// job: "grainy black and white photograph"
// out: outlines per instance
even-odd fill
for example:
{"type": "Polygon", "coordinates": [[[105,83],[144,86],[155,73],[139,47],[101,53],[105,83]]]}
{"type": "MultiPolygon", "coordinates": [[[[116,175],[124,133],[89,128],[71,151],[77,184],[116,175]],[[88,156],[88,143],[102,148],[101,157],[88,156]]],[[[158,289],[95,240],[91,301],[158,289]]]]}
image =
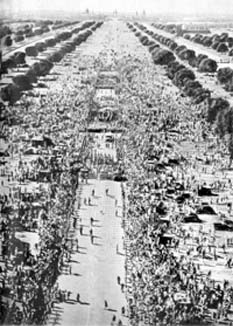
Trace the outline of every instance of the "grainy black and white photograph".
{"type": "Polygon", "coordinates": [[[0,0],[0,259],[0,325],[49,326],[233,326],[233,0],[16,0],[0,0]]]}

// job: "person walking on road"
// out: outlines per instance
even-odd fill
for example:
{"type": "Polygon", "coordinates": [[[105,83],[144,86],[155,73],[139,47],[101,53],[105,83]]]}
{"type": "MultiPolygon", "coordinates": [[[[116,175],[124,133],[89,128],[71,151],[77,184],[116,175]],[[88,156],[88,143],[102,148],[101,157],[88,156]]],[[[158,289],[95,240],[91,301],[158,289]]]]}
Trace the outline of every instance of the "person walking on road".
{"type": "Polygon", "coordinates": [[[109,193],[109,189],[107,187],[105,191],[106,195],[107,197],[109,193]]]}
{"type": "Polygon", "coordinates": [[[107,309],[108,307],[108,303],[106,299],[104,302],[104,308],[107,309]]]}
{"type": "Polygon", "coordinates": [[[95,190],[93,188],[92,193],[93,198],[95,195],[95,190]]]}
{"type": "Polygon", "coordinates": [[[83,225],[80,225],[80,235],[83,235],[83,225]]]}
{"type": "Polygon", "coordinates": [[[80,301],[80,295],[81,294],[77,293],[76,300],[79,304],[80,301]]]}
{"type": "Polygon", "coordinates": [[[94,220],[91,216],[90,221],[91,227],[93,225],[94,221],[94,220]]]}
{"type": "Polygon", "coordinates": [[[77,218],[75,216],[73,219],[73,228],[76,228],[77,220],[77,218]]]}

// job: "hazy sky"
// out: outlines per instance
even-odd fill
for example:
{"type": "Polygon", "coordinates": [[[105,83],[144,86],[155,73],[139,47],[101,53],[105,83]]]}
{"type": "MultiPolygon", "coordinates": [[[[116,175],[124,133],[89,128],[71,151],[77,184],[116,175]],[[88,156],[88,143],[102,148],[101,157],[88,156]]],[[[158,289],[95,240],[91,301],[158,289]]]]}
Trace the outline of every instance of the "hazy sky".
{"type": "Polygon", "coordinates": [[[221,14],[233,14],[233,0],[0,0],[0,9],[9,11],[10,7],[12,11],[39,10],[43,9],[73,11],[83,11],[87,8],[92,11],[105,11],[111,12],[115,10],[115,9],[122,12],[133,12],[137,11],[140,12],[144,9],[148,13],[171,13],[200,14],[211,14],[215,13],[221,16],[221,14]]]}

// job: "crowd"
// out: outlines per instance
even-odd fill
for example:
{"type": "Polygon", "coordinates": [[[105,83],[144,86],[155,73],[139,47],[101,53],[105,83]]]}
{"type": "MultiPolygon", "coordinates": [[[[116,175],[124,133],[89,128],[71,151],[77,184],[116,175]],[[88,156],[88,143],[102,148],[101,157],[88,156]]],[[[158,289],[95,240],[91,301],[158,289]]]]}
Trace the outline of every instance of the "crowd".
{"type": "MultiPolygon", "coordinates": [[[[4,135],[7,140],[3,154],[6,159],[5,164],[1,165],[1,206],[1,244],[0,248],[1,262],[0,274],[1,286],[1,322],[10,323],[42,323],[51,310],[51,305],[56,298],[57,292],[55,284],[63,261],[63,257],[69,251],[66,236],[72,212],[76,189],[81,175],[79,165],[83,158],[88,147],[85,133],[81,131],[85,128],[88,115],[88,106],[84,103],[88,96],[88,87],[84,89],[82,85],[86,78],[86,71],[78,71],[72,75],[61,65],[57,67],[59,71],[55,82],[48,84],[48,91],[42,95],[34,91],[34,96],[26,93],[21,100],[9,109],[10,114],[9,121],[4,126],[4,135]],[[34,246],[17,235],[26,233],[39,234],[39,241],[34,246]]],[[[85,65],[85,59],[82,60],[79,65],[85,65]]]]}
{"type": "MultiPolygon", "coordinates": [[[[12,113],[4,129],[5,138],[9,140],[5,153],[7,164],[1,166],[1,184],[4,191],[0,198],[1,212],[0,282],[2,321],[15,324],[44,322],[51,311],[54,300],[66,301],[66,294],[59,291],[56,281],[65,261],[71,255],[67,232],[71,222],[75,228],[76,219],[72,220],[75,195],[80,178],[86,179],[80,172],[80,162],[85,162],[98,174],[103,170],[119,171],[126,176],[127,182],[122,185],[124,201],[122,225],[125,233],[126,269],[125,292],[128,303],[127,313],[131,325],[179,325],[217,323],[221,321],[232,323],[230,312],[233,295],[231,277],[224,279],[225,275],[230,275],[233,257],[230,248],[231,239],[216,231],[214,222],[226,222],[226,215],[230,220],[231,208],[232,182],[227,171],[223,170],[227,165],[227,150],[223,143],[219,143],[205,119],[205,105],[194,105],[186,98],[182,97],[166,77],[163,68],[154,66],[149,55],[142,47],[133,53],[128,42],[120,53],[113,51],[109,70],[118,71],[121,77],[117,120],[107,125],[123,131],[117,142],[117,159],[99,149],[93,151],[91,137],[86,136],[87,124],[91,119],[88,105],[97,69],[102,69],[107,60],[103,52],[96,60],[94,55],[79,57],[79,64],[71,65],[73,74],[60,64],[57,68],[59,73],[44,95],[25,95],[18,104],[10,108],[12,113]],[[32,250],[31,245],[18,239],[17,234],[26,231],[38,233],[39,241],[32,250]],[[215,279],[214,268],[206,268],[205,261],[211,261],[215,267],[218,261],[225,273],[222,279],[215,279]],[[205,218],[207,211],[211,211],[210,218],[214,220],[206,223],[205,218]],[[208,195],[201,198],[202,189],[210,189],[208,195]],[[225,216],[219,216],[219,208],[224,208],[225,216]]],[[[85,198],[85,205],[91,205],[91,198],[85,198]]]]}
{"type": "Polygon", "coordinates": [[[172,86],[167,83],[166,78],[160,76],[147,58],[124,58],[124,64],[134,61],[134,69],[126,71],[121,96],[126,100],[123,106],[123,115],[126,131],[119,143],[118,153],[123,159],[128,181],[125,187],[126,215],[125,229],[127,257],[126,261],[127,295],[129,307],[129,317],[132,325],[166,325],[197,324],[202,325],[222,321],[232,323],[230,312],[233,295],[233,288],[229,279],[215,280],[212,276],[213,269],[202,270],[206,259],[214,261],[215,266],[224,255],[225,269],[231,268],[231,251],[226,249],[224,236],[219,237],[214,229],[214,223],[199,224],[198,232],[194,232],[197,223],[192,223],[191,227],[184,223],[184,218],[191,214],[196,214],[203,205],[199,190],[209,187],[216,196],[202,197],[210,204],[222,203],[225,208],[229,203],[229,195],[232,191],[232,183],[221,168],[227,166],[227,152],[223,144],[219,144],[204,119],[204,106],[195,106],[180,96],[172,86]],[[185,142],[194,147],[193,151],[184,151],[185,142]],[[209,173],[208,177],[205,181],[200,175],[209,173]],[[221,176],[215,175],[218,170],[221,176]],[[220,191],[225,191],[222,197],[220,191]],[[200,146],[205,143],[206,148],[200,146]]]}

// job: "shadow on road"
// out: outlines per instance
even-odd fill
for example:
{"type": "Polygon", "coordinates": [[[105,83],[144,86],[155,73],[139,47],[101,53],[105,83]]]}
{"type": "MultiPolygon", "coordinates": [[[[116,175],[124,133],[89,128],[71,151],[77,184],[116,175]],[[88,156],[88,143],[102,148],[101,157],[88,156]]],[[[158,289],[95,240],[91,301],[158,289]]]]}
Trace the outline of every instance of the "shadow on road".
{"type": "Polygon", "coordinates": [[[82,305],[90,305],[90,303],[86,302],[79,301],[81,302],[78,302],[82,305]]]}
{"type": "Polygon", "coordinates": [[[83,275],[78,273],[73,273],[73,275],[80,277],[83,275]]]}
{"type": "Polygon", "coordinates": [[[116,309],[108,308],[107,311],[113,312],[117,312],[117,310],[116,309]]]}

